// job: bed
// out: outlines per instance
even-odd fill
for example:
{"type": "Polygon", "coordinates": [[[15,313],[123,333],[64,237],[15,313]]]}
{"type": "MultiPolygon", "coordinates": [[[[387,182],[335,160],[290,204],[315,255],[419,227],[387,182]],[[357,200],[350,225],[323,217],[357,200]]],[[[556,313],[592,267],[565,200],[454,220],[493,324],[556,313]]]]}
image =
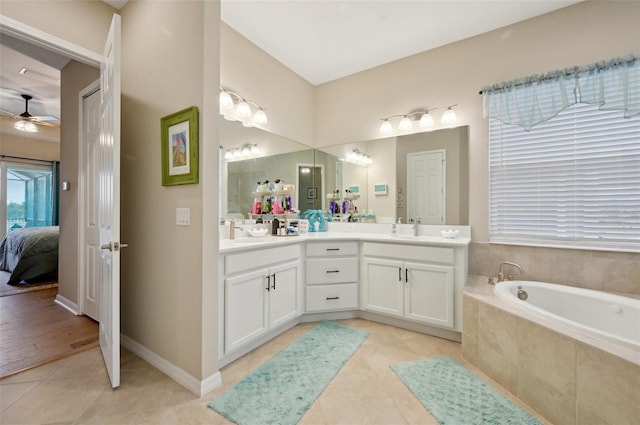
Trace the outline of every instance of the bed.
{"type": "Polygon", "coordinates": [[[11,285],[19,285],[21,281],[31,280],[42,277],[57,274],[58,266],[59,226],[50,226],[46,227],[32,227],[15,230],[8,234],[0,247],[0,270],[12,273],[7,283],[11,285]]]}

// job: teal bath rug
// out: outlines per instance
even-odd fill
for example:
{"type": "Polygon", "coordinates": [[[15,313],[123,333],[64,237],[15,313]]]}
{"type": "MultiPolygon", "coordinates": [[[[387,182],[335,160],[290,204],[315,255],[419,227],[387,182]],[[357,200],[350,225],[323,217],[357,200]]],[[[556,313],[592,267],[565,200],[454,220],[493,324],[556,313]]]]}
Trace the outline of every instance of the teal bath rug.
{"type": "Polygon", "coordinates": [[[442,425],[483,424],[542,425],[539,421],[524,410],[509,400],[495,389],[477,377],[463,366],[450,357],[440,357],[431,359],[409,362],[390,366],[395,373],[423,405],[442,425]]]}
{"type": "Polygon", "coordinates": [[[366,339],[369,333],[344,326],[331,322],[323,321],[291,344],[224,393],[207,405],[238,425],[265,425],[269,424],[288,425],[296,424],[339,371],[366,339]]]}

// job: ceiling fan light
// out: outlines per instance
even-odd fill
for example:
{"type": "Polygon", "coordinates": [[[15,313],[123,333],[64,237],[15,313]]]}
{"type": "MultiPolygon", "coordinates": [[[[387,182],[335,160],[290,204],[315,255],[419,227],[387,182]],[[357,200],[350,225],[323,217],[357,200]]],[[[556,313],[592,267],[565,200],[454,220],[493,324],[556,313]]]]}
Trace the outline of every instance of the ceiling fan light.
{"type": "Polygon", "coordinates": [[[228,109],[232,107],[234,103],[232,98],[230,94],[229,93],[225,91],[221,91],[219,97],[219,105],[221,109],[228,109]]]}
{"type": "Polygon", "coordinates": [[[412,126],[411,120],[406,116],[401,119],[401,120],[398,127],[400,131],[406,131],[411,130],[412,126]]]}
{"type": "Polygon", "coordinates": [[[267,116],[264,110],[263,109],[259,109],[255,114],[253,119],[255,123],[262,124],[267,124],[268,121],[267,116]]]}
{"type": "Polygon", "coordinates": [[[25,123],[27,123],[23,120],[19,120],[14,123],[14,128],[17,130],[21,131],[25,131],[25,123]]]}
{"type": "Polygon", "coordinates": [[[444,124],[452,124],[456,122],[457,118],[456,114],[455,113],[451,108],[452,107],[448,107],[444,112],[441,118],[441,123],[444,124]]]}
{"type": "Polygon", "coordinates": [[[428,111],[421,116],[419,123],[419,126],[424,128],[428,128],[433,127],[434,123],[434,121],[432,116],[428,111]]]}
{"type": "Polygon", "coordinates": [[[38,132],[38,130],[37,125],[31,122],[26,122],[25,125],[25,130],[23,131],[34,133],[38,132]]]}
{"type": "Polygon", "coordinates": [[[251,116],[251,110],[250,106],[247,102],[243,100],[243,101],[239,103],[237,108],[236,111],[237,115],[241,116],[246,118],[251,116]]]}
{"type": "Polygon", "coordinates": [[[384,120],[380,127],[380,133],[384,134],[388,134],[392,132],[393,128],[391,122],[387,119],[385,120],[384,120]]]}

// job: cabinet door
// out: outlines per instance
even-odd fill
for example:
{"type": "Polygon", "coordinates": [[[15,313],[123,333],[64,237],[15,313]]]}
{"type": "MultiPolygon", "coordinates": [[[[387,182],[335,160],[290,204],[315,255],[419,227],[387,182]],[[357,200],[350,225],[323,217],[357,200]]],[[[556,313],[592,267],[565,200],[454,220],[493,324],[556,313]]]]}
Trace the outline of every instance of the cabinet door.
{"type": "Polygon", "coordinates": [[[365,310],[374,311],[401,317],[404,317],[404,286],[402,262],[398,261],[364,257],[363,260],[363,284],[364,282],[363,307],[365,310]]]}
{"type": "Polygon", "coordinates": [[[454,276],[453,267],[409,262],[404,264],[406,269],[405,308],[405,317],[417,321],[449,328],[454,328],[454,276]]]}
{"type": "Polygon", "coordinates": [[[268,331],[267,298],[267,281],[268,269],[261,269],[256,271],[225,279],[225,352],[229,352],[247,343],[268,331]]]}
{"type": "Polygon", "coordinates": [[[268,292],[269,302],[269,327],[272,328],[297,317],[300,313],[301,307],[298,302],[299,296],[299,279],[298,281],[299,266],[299,262],[293,262],[270,268],[270,279],[268,280],[271,286],[268,292]]]}

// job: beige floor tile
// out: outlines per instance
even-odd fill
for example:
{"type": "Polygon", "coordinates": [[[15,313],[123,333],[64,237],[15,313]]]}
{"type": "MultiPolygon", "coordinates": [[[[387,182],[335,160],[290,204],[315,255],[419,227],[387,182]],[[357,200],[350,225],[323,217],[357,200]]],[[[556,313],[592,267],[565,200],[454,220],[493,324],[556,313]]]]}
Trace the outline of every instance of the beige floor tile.
{"type": "MultiPolygon", "coordinates": [[[[208,403],[318,323],[306,323],[297,326],[221,369],[223,385],[202,398],[197,397],[146,362],[127,350],[122,350],[121,387],[112,390],[98,349],[20,374],[0,382],[0,394],[4,411],[0,415],[0,422],[4,425],[14,424],[47,425],[58,422],[62,424],[156,424],[160,425],[189,424],[234,425],[229,420],[207,407],[208,403]]],[[[436,425],[437,421],[422,405],[390,369],[389,365],[425,358],[450,355],[507,395],[505,390],[462,359],[461,344],[454,342],[362,319],[351,319],[338,321],[348,326],[371,332],[369,337],[329,384],[300,421],[300,425],[349,424],[405,424],[436,425]]]]}

